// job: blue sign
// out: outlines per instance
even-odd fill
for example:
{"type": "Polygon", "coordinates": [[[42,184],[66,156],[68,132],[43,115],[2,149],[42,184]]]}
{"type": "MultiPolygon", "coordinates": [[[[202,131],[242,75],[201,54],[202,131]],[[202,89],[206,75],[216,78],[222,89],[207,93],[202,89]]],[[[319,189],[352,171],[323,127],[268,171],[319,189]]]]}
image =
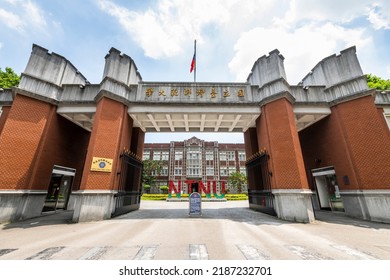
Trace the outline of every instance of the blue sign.
{"type": "Polygon", "coordinates": [[[199,193],[195,192],[189,196],[189,215],[201,215],[201,196],[199,193]]]}

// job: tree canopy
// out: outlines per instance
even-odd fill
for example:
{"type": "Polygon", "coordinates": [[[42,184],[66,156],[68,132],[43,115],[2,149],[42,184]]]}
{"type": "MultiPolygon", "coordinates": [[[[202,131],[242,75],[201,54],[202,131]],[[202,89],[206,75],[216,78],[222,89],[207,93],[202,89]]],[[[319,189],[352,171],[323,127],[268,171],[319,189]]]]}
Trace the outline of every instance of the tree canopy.
{"type": "Polygon", "coordinates": [[[367,74],[367,83],[369,88],[381,90],[390,90],[390,79],[386,80],[379,77],[371,74],[367,74]]]}
{"type": "Polygon", "coordinates": [[[229,175],[228,180],[230,184],[233,188],[236,188],[238,193],[241,193],[244,186],[245,187],[247,184],[247,178],[245,174],[238,172],[234,172],[229,175]]]}
{"type": "Polygon", "coordinates": [[[20,81],[20,76],[15,73],[12,68],[8,67],[6,67],[4,72],[0,67],[0,88],[4,88],[3,89],[7,88],[11,88],[18,85],[20,81]]]}
{"type": "Polygon", "coordinates": [[[162,161],[152,160],[144,160],[143,163],[143,167],[142,182],[145,184],[149,185],[153,185],[156,179],[158,174],[160,173],[162,169],[163,163],[162,161]]]}

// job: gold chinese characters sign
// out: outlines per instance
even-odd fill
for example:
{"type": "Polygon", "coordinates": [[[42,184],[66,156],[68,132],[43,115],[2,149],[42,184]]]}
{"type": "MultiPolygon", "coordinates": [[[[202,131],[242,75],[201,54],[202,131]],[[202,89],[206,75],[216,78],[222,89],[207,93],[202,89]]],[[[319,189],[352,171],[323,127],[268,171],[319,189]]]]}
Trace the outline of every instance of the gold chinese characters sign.
{"type": "MultiPolygon", "coordinates": [[[[216,98],[218,94],[215,88],[211,87],[211,92],[207,93],[205,89],[201,88],[196,89],[196,96],[203,98],[205,95],[212,99],[216,98]]],[[[145,95],[148,97],[152,97],[155,92],[155,88],[151,87],[150,87],[145,90],[145,95]]],[[[179,96],[179,90],[176,88],[174,88],[170,90],[170,97],[179,96]]],[[[244,97],[245,93],[244,89],[238,89],[234,94],[238,97],[244,97]]],[[[184,88],[183,92],[184,96],[191,96],[192,92],[192,88],[184,88]]],[[[224,89],[222,95],[222,97],[226,98],[231,96],[231,94],[228,89],[224,89]]],[[[166,96],[166,94],[165,90],[162,90],[158,91],[158,96],[166,96]]]]}
{"type": "Polygon", "coordinates": [[[113,159],[103,158],[97,157],[93,157],[90,171],[110,172],[112,171],[113,159]]]}

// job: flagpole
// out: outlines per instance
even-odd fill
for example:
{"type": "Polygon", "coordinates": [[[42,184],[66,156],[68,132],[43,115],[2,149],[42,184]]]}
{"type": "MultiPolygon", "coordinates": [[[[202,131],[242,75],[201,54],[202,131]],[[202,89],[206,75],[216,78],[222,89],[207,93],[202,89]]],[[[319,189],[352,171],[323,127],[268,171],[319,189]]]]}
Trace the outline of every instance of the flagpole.
{"type": "Polygon", "coordinates": [[[196,53],[196,40],[194,40],[194,55],[195,59],[194,72],[194,83],[196,83],[196,70],[197,66],[196,53]]]}

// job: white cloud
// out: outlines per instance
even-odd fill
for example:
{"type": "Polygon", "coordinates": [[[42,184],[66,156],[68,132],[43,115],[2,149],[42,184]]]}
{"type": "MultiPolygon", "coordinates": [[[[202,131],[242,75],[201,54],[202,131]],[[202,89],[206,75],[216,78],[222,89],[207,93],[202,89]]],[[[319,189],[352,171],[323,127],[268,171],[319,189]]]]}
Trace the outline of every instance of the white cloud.
{"type": "Polygon", "coordinates": [[[117,19],[120,24],[133,40],[135,40],[142,48],[146,56],[157,59],[177,56],[182,53],[185,48],[192,44],[193,40],[197,39],[199,44],[207,44],[208,31],[212,30],[216,36],[221,36],[222,31],[235,32],[247,23],[254,19],[268,16],[267,12],[270,6],[277,6],[273,0],[266,0],[259,3],[249,1],[244,6],[240,0],[199,0],[195,1],[189,0],[159,0],[156,4],[145,11],[139,12],[129,10],[116,4],[110,0],[100,0],[98,3],[100,9],[117,19]]]}
{"type": "MultiPolygon", "coordinates": [[[[154,5],[141,11],[133,11],[117,4],[112,0],[99,0],[99,8],[116,19],[129,36],[133,40],[142,48],[146,56],[156,59],[177,57],[186,50],[190,49],[194,38],[198,39],[203,55],[214,55],[217,51],[219,57],[225,57],[231,74],[237,81],[244,81],[256,59],[277,47],[284,56],[286,72],[290,83],[296,83],[323,58],[355,44],[360,54],[377,51],[375,44],[368,44],[373,41],[372,28],[389,28],[390,1],[377,0],[374,6],[372,0],[332,0],[326,1],[304,0],[273,0],[251,1],[227,0],[155,0],[154,5]]],[[[203,65],[211,69],[213,65],[206,65],[206,60],[203,65]]]]}
{"type": "Polygon", "coordinates": [[[206,0],[192,1],[165,0],[159,1],[155,7],[142,12],[137,12],[131,11],[112,2],[107,0],[101,0],[99,3],[99,8],[116,18],[125,31],[142,47],[146,56],[157,59],[176,56],[183,51],[183,46],[191,44],[195,38],[201,43],[203,42],[202,32],[202,28],[209,24],[221,25],[229,21],[230,14],[225,7],[238,0],[227,0],[210,1],[206,0]]]}
{"type": "Polygon", "coordinates": [[[31,1],[24,1],[22,4],[23,8],[25,12],[25,15],[28,15],[28,19],[29,23],[34,25],[36,27],[42,28],[46,26],[47,24],[45,18],[44,11],[31,1]]]}
{"type": "Polygon", "coordinates": [[[8,27],[15,30],[19,32],[23,32],[24,30],[25,24],[20,16],[14,13],[6,11],[7,10],[1,9],[0,10],[0,22],[1,22],[8,27]]]}
{"type": "Polygon", "coordinates": [[[8,10],[0,8],[0,21],[8,27],[17,31],[20,33],[24,33],[33,28],[43,31],[47,24],[45,18],[45,13],[40,7],[30,0],[26,1],[16,0],[6,0],[11,5],[8,10]]]}
{"type": "Polygon", "coordinates": [[[372,38],[364,36],[364,29],[347,29],[332,23],[327,23],[323,25],[313,23],[296,29],[292,31],[287,28],[279,26],[268,28],[255,28],[242,34],[235,46],[235,55],[229,64],[229,68],[238,81],[245,81],[253,64],[257,58],[265,54],[274,49],[278,49],[285,58],[284,64],[288,81],[293,84],[297,83],[323,58],[350,46],[355,45],[362,47],[368,44],[372,38]]]}
{"type": "Polygon", "coordinates": [[[373,5],[369,10],[368,19],[372,25],[374,29],[378,30],[381,29],[390,29],[390,14],[384,14],[385,10],[379,5],[373,5]]]}

